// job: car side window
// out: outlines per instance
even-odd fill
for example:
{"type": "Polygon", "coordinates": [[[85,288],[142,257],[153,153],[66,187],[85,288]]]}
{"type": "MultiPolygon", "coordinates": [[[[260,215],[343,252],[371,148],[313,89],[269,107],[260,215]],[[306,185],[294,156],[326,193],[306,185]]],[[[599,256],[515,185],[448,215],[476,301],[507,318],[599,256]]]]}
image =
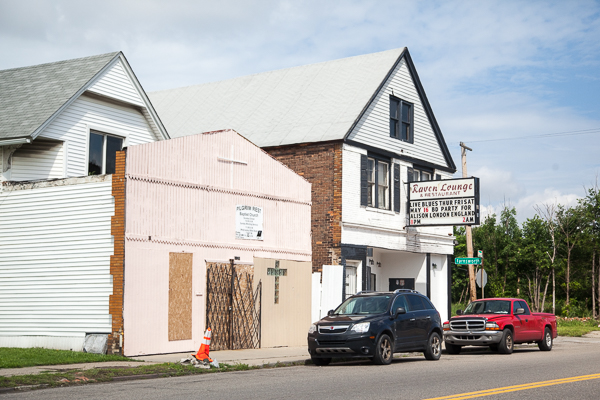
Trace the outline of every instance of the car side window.
{"type": "Polygon", "coordinates": [[[431,302],[428,298],[421,298],[421,299],[424,304],[425,308],[431,310],[435,309],[435,308],[431,302]]]}
{"type": "Polygon", "coordinates": [[[426,309],[420,297],[415,295],[407,295],[407,298],[409,306],[410,311],[417,311],[426,309]]]}
{"type": "Polygon", "coordinates": [[[408,308],[407,308],[405,296],[401,295],[402,296],[398,296],[394,301],[392,308],[392,313],[395,313],[396,311],[399,307],[404,307],[408,312],[408,308]]]}

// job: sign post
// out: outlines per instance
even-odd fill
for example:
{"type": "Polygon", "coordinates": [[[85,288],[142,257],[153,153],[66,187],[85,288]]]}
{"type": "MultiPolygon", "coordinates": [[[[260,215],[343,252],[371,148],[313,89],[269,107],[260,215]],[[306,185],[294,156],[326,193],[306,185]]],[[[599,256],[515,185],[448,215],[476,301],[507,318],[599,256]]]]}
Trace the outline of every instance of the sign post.
{"type": "Polygon", "coordinates": [[[478,256],[481,260],[481,275],[482,275],[481,279],[482,283],[481,287],[482,293],[482,298],[485,298],[484,291],[485,284],[487,283],[487,274],[486,274],[484,269],[483,258],[483,252],[482,250],[478,250],[478,256]],[[485,274],[485,281],[484,283],[483,276],[485,274]]]}

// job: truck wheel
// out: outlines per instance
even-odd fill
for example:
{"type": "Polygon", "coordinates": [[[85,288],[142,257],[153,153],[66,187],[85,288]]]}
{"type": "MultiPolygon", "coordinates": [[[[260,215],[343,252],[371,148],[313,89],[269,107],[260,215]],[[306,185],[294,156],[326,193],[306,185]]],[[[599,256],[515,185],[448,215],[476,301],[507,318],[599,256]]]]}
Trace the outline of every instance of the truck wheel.
{"type": "Polygon", "coordinates": [[[389,336],[385,334],[380,336],[375,349],[375,354],[373,358],[373,363],[380,365],[387,365],[391,363],[393,354],[392,342],[389,336]]]}
{"type": "Polygon", "coordinates": [[[500,343],[499,344],[498,349],[501,354],[510,354],[513,352],[514,344],[512,331],[509,329],[505,329],[503,332],[502,338],[500,343]]]}
{"type": "Polygon", "coordinates": [[[457,345],[450,344],[446,342],[445,345],[446,349],[449,354],[459,354],[461,350],[461,346],[457,345]]]}
{"type": "Polygon", "coordinates": [[[441,353],[441,340],[440,335],[436,332],[432,332],[428,339],[426,349],[424,355],[427,360],[439,360],[441,353]]]}
{"type": "Polygon", "coordinates": [[[544,331],[544,335],[542,341],[538,342],[538,346],[541,351],[549,351],[552,349],[553,341],[552,334],[550,329],[546,327],[544,331]]]}
{"type": "Polygon", "coordinates": [[[311,360],[314,365],[319,366],[328,366],[332,359],[330,358],[315,358],[311,357],[311,360]]]}

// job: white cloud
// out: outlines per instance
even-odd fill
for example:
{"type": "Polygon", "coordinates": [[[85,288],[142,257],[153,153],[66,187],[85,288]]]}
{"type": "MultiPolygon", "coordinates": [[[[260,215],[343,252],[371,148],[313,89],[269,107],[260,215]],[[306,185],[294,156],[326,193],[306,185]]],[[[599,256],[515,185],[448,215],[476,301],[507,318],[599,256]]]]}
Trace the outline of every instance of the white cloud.
{"type": "Polygon", "coordinates": [[[125,54],[145,89],[151,91],[189,85],[405,46],[409,47],[418,72],[455,162],[460,169],[459,141],[465,142],[475,150],[468,155],[470,174],[481,178],[482,200],[486,210],[498,211],[505,200],[515,205],[519,214],[527,214],[535,202],[552,197],[567,200],[583,192],[582,187],[600,171],[600,142],[598,134],[562,137],[550,140],[535,139],[487,142],[481,140],[519,137],[600,127],[598,90],[585,97],[569,84],[576,76],[584,90],[587,84],[597,84],[600,64],[600,3],[592,0],[574,2],[461,0],[457,1],[318,1],[264,0],[258,1],[122,0],[1,0],[0,5],[0,54],[11,55],[0,58],[0,69],[29,65],[122,50],[125,54]]]}

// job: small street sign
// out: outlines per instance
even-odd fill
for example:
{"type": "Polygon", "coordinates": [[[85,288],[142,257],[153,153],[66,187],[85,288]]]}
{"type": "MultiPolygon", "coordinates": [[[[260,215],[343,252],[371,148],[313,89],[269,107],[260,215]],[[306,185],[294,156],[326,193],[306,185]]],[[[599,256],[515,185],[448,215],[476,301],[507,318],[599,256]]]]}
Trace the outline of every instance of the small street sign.
{"type": "Polygon", "coordinates": [[[460,265],[465,265],[469,264],[474,265],[480,265],[481,263],[481,258],[455,258],[455,264],[460,265]]]}

